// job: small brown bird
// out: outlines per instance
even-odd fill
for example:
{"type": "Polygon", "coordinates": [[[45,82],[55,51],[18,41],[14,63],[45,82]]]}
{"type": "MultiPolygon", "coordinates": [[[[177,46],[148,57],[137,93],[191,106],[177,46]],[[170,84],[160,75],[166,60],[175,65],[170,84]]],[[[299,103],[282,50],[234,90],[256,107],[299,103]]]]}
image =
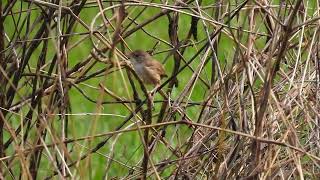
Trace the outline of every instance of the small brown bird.
{"type": "Polygon", "coordinates": [[[152,93],[160,86],[160,82],[162,78],[167,77],[164,68],[162,64],[156,60],[153,59],[147,52],[140,50],[136,50],[129,54],[128,57],[132,64],[135,71],[140,78],[145,84],[149,84],[154,85],[155,89],[150,92],[152,93]]]}

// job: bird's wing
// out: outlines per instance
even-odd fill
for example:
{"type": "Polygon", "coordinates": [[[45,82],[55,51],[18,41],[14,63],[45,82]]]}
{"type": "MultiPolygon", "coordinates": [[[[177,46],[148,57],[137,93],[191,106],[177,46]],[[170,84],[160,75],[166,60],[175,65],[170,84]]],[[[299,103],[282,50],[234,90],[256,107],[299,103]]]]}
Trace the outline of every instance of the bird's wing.
{"type": "Polygon", "coordinates": [[[150,68],[152,71],[156,71],[161,77],[161,78],[166,77],[167,77],[167,76],[162,64],[159,62],[155,60],[149,60],[151,61],[146,61],[145,64],[146,68],[150,68]]]}

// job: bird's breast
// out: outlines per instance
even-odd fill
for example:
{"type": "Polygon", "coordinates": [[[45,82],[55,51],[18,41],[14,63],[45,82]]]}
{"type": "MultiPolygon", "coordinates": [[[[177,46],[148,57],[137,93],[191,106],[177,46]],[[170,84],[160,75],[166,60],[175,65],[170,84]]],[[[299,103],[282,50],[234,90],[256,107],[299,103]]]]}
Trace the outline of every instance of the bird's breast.
{"type": "Polygon", "coordinates": [[[158,84],[160,80],[160,76],[155,72],[154,74],[152,69],[147,69],[144,64],[139,63],[135,63],[134,62],[133,67],[136,73],[143,82],[147,84],[158,84]]]}
{"type": "Polygon", "coordinates": [[[135,72],[136,70],[137,75],[141,77],[142,76],[144,72],[144,68],[142,64],[140,63],[134,63],[133,65],[135,72]]]}

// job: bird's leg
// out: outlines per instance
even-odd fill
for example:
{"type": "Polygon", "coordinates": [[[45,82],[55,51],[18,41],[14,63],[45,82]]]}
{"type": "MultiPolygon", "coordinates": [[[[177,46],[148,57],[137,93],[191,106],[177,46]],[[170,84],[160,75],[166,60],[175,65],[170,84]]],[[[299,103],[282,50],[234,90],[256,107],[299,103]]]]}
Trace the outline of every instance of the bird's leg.
{"type": "Polygon", "coordinates": [[[156,91],[160,86],[160,84],[157,84],[154,89],[149,92],[148,91],[148,96],[150,97],[147,97],[151,99],[150,100],[152,104],[152,108],[154,108],[154,96],[156,91]]]}
{"type": "Polygon", "coordinates": [[[154,111],[154,97],[149,91],[148,93],[148,97],[147,97],[151,103],[151,106],[154,111]]]}
{"type": "Polygon", "coordinates": [[[160,84],[157,84],[154,89],[150,91],[150,95],[154,96],[155,93],[160,86],[160,84]]]}

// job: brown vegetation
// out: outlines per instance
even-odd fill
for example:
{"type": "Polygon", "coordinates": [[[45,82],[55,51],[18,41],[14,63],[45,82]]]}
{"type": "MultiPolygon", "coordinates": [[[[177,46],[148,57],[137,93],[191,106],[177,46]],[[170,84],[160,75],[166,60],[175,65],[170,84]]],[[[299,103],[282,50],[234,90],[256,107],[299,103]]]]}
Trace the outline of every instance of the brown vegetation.
{"type": "Polygon", "coordinates": [[[249,1],[245,0],[207,2],[198,0],[168,2],[80,0],[61,1],[57,0],[14,0],[0,2],[1,17],[0,22],[0,157],[1,161],[0,170],[2,178],[19,177],[33,178],[72,177],[94,177],[134,179],[138,178],[165,179],[234,179],[238,178],[267,179],[291,179],[315,178],[319,175],[320,149],[319,89],[320,85],[319,5],[317,1],[291,0],[273,4],[266,0],[249,1]],[[162,81],[153,104],[147,94],[148,89],[126,63],[126,54],[132,50],[145,48],[165,65],[168,77],[162,81]],[[94,113],[81,112],[80,118],[77,113],[82,110],[83,105],[85,109],[94,106],[94,113]]]}

